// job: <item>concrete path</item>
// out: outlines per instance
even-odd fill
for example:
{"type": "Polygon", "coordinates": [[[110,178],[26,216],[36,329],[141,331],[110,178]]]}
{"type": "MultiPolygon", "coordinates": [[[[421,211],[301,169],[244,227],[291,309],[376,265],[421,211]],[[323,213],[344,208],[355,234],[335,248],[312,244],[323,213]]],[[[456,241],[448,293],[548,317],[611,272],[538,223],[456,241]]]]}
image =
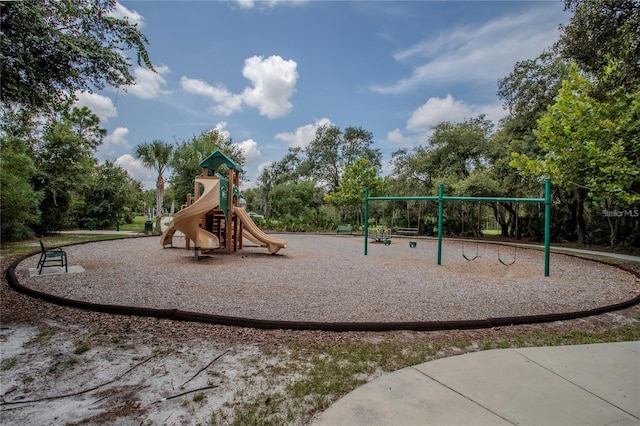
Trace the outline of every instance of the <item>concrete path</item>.
{"type": "Polygon", "coordinates": [[[616,343],[481,351],[437,360],[400,370],[381,377],[360,387],[336,402],[314,420],[313,426],[364,425],[601,425],[640,425],[640,341],[616,343]]]}

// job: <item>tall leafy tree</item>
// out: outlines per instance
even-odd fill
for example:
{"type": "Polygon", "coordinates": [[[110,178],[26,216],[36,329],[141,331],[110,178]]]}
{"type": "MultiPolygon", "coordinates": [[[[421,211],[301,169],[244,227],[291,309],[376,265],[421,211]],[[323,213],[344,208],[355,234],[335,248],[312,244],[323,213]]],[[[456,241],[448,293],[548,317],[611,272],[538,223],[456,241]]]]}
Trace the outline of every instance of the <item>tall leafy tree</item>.
{"type": "Polygon", "coordinates": [[[133,180],[123,168],[111,162],[106,162],[93,169],[91,175],[87,176],[89,182],[81,201],[76,207],[76,214],[79,219],[88,218],[94,219],[98,228],[113,226],[115,222],[120,220],[131,221],[133,210],[142,198],[142,187],[140,182],[133,180]]]}
{"type": "Polygon", "coordinates": [[[359,223],[362,224],[363,214],[363,207],[365,188],[369,188],[370,196],[376,196],[383,187],[383,181],[378,175],[378,169],[370,164],[365,158],[360,158],[346,167],[345,171],[342,177],[340,186],[334,191],[325,195],[325,201],[336,206],[355,208],[358,212],[359,223]]]}
{"type": "Polygon", "coordinates": [[[96,165],[95,152],[106,134],[106,130],[100,127],[98,118],[87,107],[80,109],[75,108],[68,114],[64,114],[59,118],[53,120],[46,128],[41,139],[36,141],[31,148],[36,170],[32,183],[35,190],[41,192],[43,196],[40,206],[41,220],[36,229],[37,233],[41,234],[63,228],[71,224],[69,214],[72,203],[79,195],[83,193],[87,183],[87,177],[96,165]]]}
{"type": "Polygon", "coordinates": [[[239,146],[233,143],[231,139],[227,138],[216,129],[212,129],[192,138],[188,141],[182,142],[175,148],[171,162],[172,174],[170,179],[171,187],[173,188],[175,200],[180,204],[186,199],[186,195],[193,191],[194,180],[196,176],[200,175],[202,171],[199,165],[204,159],[217,150],[219,150],[232,159],[238,164],[242,166],[245,162],[244,154],[239,146]]]}
{"type": "Polygon", "coordinates": [[[0,84],[0,95],[5,106],[34,114],[54,112],[66,109],[69,99],[77,91],[84,91],[111,85],[117,87],[131,84],[135,81],[130,69],[133,63],[129,58],[129,52],[134,51],[138,64],[154,70],[146,49],[147,39],[140,31],[136,24],[114,16],[117,0],[80,0],[58,1],[25,0],[21,1],[1,1],[0,6],[0,32],[0,62],[2,73],[0,84]]]}
{"type": "Polygon", "coordinates": [[[134,149],[135,157],[140,160],[145,167],[152,169],[157,173],[156,186],[156,232],[161,232],[161,227],[162,209],[164,196],[165,182],[163,175],[171,161],[174,146],[161,140],[155,140],[150,143],[144,143],[137,145],[134,149]]]}
{"type": "Polygon", "coordinates": [[[378,149],[372,148],[373,142],[373,134],[361,128],[349,127],[345,129],[344,134],[336,125],[323,125],[318,127],[314,138],[306,149],[306,158],[303,166],[310,176],[327,187],[331,191],[337,188],[340,184],[340,178],[346,167],[353,163],[360,158],[364,158],[371,164],[379,167],[381,163],[381,153],[378,149]]]}
{"type": "MultiPolygon", "coordinates": [[[[303,181],[299,182],[288,182],[275,185],[271,192],[271,198],[270,202],[272,215],[281,219],[301,219],[303,221],[312,221],[316,219],[318,209],[322,203],[322,190],[310,181],[303,181]]],[[[291,221],[301,223],[300,220],[295,221],[291,221]]]]}
{"type": "Polygon", "coordinates": [[[574,13],[570,23],[563,27],[563,34],[559,42],[562,53],[568,59],[577,63],[580,69],[589,73],[598,79],[592,88],[592,94],[600,98],[606,97],[608,92],[620,86],[632,91],[640,88],[640,17],[640,2],[636,0],[565,0],[565,7],[574,13]]]}
{"type": "Polygon", "coordinates": [[[455,123],[449,122],[442,122],[435,126],[433,133],[429,139],[430,150],[428,152],[432,162],[441,175],[452,175],[462,179],[468,177],[472,170],[482,166],[486,158],[486,153],[490,135],[494,124],[482,115],[473,119],[467,119],[462,122],[455,123]]]}
{"type": "MultiPolygon", "coordinates": [[[[623,209],[629,208],[640,200],[640,91],[629,93],[623,90],[611,93],[608,101],[601,101],[591,96],[593,83],[573,66],[570,71],[569,79],[564,82],[558,100],[538,122],[536,133],[544,156],[532,159],[522,154],[514,154],[512,164],[526,174],[537,176],[549,176],[556,184],[574,192],[577,209],[577,233],[580,244],[586,242],[586,232],[584,206],[588,199],[623,209]]],[[[615,235],[611,235],[611,245],[615,244],[615,235]]]]}
{"type": "Polygon", "coordinates": [[[275,186],[287,183],[297,184],[301,174],[300,167],[302,160],[300,156],[301,152],[301,148],[289,148],[288,152],[281,160],[273,162],[264,168],[258,177],[259,190],[261,201],[262,211],[265,217],[269,217],[271,213],[270,205],[271,197],[271,192],[275,186]]]}
{"type": "Polygon", "coordinates": [[[41,193],[34,191],[30,181],[37,171],[32,159],[28,154],[27,148],[23,141],[15,137],[3,136],[0,140],[0,218],[0,238],[4,241],[12,241],[25,238],[32,234],[31,227],[39,222],[40,216],[39,206],[41,193]]]}

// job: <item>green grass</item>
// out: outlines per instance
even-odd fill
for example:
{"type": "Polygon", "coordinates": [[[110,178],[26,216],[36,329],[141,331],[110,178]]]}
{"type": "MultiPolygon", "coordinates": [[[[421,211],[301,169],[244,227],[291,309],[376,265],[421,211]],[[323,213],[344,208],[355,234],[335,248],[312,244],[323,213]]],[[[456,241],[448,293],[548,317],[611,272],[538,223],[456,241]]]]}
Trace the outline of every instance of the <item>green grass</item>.
{"type": "Polygon", "coordinates": [[[146,216],[135,216],[131,224],[121,222],[120,227],[120,231],[125,231],[140,232],[140,233],[144,232],[144,223],[148,220],[146,216]]]}
{"type": "Polygon", "coordinates": [[[127,234],[118,235],[118,234],[109,235],[105,234],[100,234],[98,230],[91,234],[54,234],[39,238],[34,238],[17,242],[3,243],[0,249],[0,256],[19,255],[40,251],[39,240],[42,240],[43,244],[48,248],[64,246],[77,243],[86,242],[108,240],[127,238],[127,234]]]}

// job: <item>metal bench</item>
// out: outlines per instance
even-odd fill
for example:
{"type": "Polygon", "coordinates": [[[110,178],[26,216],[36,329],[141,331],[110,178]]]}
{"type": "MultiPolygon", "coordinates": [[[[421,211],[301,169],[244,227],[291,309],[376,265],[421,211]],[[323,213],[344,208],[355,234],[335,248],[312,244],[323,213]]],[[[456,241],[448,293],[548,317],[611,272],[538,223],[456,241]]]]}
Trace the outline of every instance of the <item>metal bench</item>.
{"type": "Polygon", "coordinates": [[[336,234],[336,235],[345,234],[353,235],[353,227],[350,225],[340,225],[337,227],[336,234]]]}
{"type": "Polygon", "coordinates": [[[418,231],[418,228],[396,228],[395,231],[396,234],[411,236],[413,236],[417,235],[418,231]]]}
{"type": "Polygon", "coordinates": [[[41,274],[43,268],[50,267],[64,266],[66,272],[68,272],[67,259],[67,254],[62,249],[58,248],[46,249],[44,245],[40,239],[41,254],[37,266],[38,274],[41,274]]]}

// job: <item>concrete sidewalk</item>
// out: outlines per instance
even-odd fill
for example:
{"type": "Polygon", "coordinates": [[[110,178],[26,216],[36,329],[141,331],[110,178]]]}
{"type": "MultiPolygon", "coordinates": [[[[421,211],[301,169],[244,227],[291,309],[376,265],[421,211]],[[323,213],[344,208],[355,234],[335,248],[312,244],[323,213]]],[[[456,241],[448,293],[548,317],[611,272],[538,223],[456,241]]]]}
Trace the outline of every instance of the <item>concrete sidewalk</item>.
{"type": "Polygon", "coordinates": [[[318,416],[312,424],[316,426],[331,425],[574,425],[640,425],[640,342],[613,343],[573,346],[541,347],[483,351],[436,360],[390,373],[364,385],[343,397],[318,416]]]}

